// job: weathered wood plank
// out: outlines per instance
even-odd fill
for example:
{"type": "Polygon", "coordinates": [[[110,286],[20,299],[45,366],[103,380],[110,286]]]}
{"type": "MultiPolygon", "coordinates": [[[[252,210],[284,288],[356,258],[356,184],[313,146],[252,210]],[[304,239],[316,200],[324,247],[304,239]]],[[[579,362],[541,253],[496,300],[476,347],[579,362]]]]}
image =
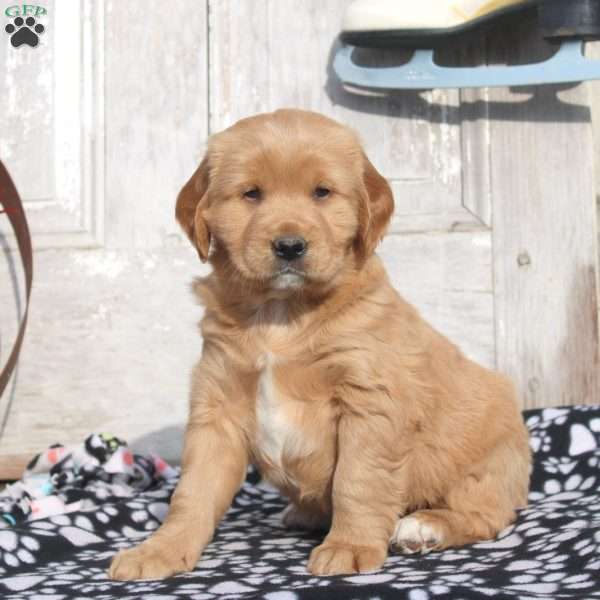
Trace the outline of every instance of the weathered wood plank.
{"type": "Polygon", "coordinates": [[[492,273],[491,232],[473,232],[436,234],[392,235],[383,240],[379,252],[385,263],[391,280],[402,296],[418,308],[423,317],[460,347],[471,358],[491,368],[495,367],[494,321],[494,306],[492,273]]]}
{"type": "Polygon", "coordinates": [[[20,479],[27,465],[35,454],[17,454],[15,455],[0,455],[0,481],[12,481],[20,479]]]}
{"type": "MultiPolygon", "coordinates": [[[[594,150],[595,197],[596,196],[598,242],[598,264],[600,264],[600,82],[596,81],[587,83],[591,114],[593,132],[594,150]]],[[[600,60],[600,40],[586,44],[586,54],[590,59],[600,60]]],[[[598,318],[600,322],[600,301],[598,307],[598,318]]]]}
{"type": "MultiPolygon", "coordinates": [[[[596,240],[597,231],[594,195],[594,155],[587,85],[581,85],[562,90],[553,87],[540,88],[524,99],[522,89],[519,93],[502,89],[490,91],[491,161],[497,354],[499,367],[515,379],[526,407],[600,402],[600,344],[597,319],[598,299],[597,289],[598,259],[596,240]],[[501,104],[510,104],[510,119],[501,104]]],[[[503,47],[509,60],[532,62],[542,51],[531,31],[529,44],[513,43],[503,35],[503,47]]],[[[526,30],[517,31],[515,35],[527,35],[526,30]]]]}
{"type": "Polygon", "coordinates": [[[180,237],[180,230],[174,219],[175,196],[200,161],[208,130],[208,91],[207,72],[208,52],[206,4],[190,0],[177,2],[166,9],[164,3],[152,0],[144,3],[126,2],[108,2],[106,12],[105,100],[106,170],[106,246],[112,248],[152,248],[162,246],[171,236],[180,237]]]}
{"type": "MultiPolygon", "coordinates": [[[[41,16],[38,20],[46,26],[38,47],[33,49],[23,47],[16,49],[9,43],[3,30],[3,39],[0,45],[0,156],[15,179],[21,182],[21,193],[24,199],[33,203],[53,197],[53,127],[52,116],[54,109],[53,85],[54,81],[55,32],[50,16],[41,16]]],[[[44,3],[49,15],[53,15],[56,1],[50,0],[44,3]]],[[[9,22],[3,11],[10,5],[2,4],[3,27],[9,22]]],[[[78,10],[71,10],[75,15],[78,10]]]]}
{"type": "MultiPolygon", "coordinates": [[[[154,449],[170,460],[178,458],[181,444],[177,428],[187,417],[190,370],[200,354],[202,341],[196,326],[202,314],[188,287],[194,275],[207,273],[188,243],[182,243],[179,247],[142,251],[73,250],[50,250],[36,254],[36,279],[32,295],[29,323],[22,351],[15,391],[2,399],[2,405],[12,397],[12,407],[0,436],[0,457],[6,454],[34,453],[53,443],[73,443],[81,441],[92,432],[109,432],[133,442],[152,433],[154,449]]],[[[0,307],[14,301],[11,290],[0,286],[0,307]]],[[[0,281],[10,281],[4,265],[0,262],[0,281]]],[[[9,348],[6,340],[2,355],[9,348]]]]}
{"type": "MultiPolygon", "coordinates": [[[[22,196],[33,236],[33,249],[75,246],[98,246],[102,239],[103,221],[103,130],[102,113],[104,104],[103,87],[103,3],[82,0],[70,6],[63,3],[51,3],[47,8],[48,14],[40,17],[45,29],[36,48],[21,47],[16,49],[7,43],[0,50],[0,78],[7,88],[6,101],[0,121],[0,152],[22,196]]],[[[0,229],[6,236],[9,247],[17,247],[11,233],[0,220],[0,229]]]]}

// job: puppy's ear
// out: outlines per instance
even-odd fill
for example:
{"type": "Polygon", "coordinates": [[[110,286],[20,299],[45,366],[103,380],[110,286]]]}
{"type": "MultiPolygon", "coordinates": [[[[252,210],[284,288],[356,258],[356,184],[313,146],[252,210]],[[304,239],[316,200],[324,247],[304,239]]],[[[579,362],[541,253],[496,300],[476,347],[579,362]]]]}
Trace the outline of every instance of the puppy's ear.
{"type": "Polygon", "coordinates": [[[358,250],[364,259],[368,258],[374,251],[377,245],[384,235],[394,210],[394,201],[392,191],[386,179],[378,172],[365,155],[363,155],[363,182],[364,188],[359,213],[358,250]]]}
{"type": "Polygon", "coordinates": [[[204,263],[208,258],[210,243],[210,233],[204,216],[207,200],[207,193],[209,182],[209,169],[207,156],[205,157],[195,172],[179,193],[176,204],[176,218],[192,243],[197,249],[200,258],[204,263]]]}

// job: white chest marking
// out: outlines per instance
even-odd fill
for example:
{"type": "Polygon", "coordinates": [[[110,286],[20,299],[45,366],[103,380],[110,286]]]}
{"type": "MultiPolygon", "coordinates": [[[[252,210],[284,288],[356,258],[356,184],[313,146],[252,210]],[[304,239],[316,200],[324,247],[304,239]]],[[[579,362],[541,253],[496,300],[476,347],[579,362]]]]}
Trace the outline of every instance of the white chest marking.
{"type": "Polygon", "coordinates": [[[257,444],[260,454],[276,467],[282,468],[282,455],[285,447],[290,450],[290,442],[296,441],[297,433],[293,426],[286,417],[281,406],[273,380],[273,355],[267,354],[265,358],[265,364],[258,383],[256,413],[258,427],[257,436],[257,444]]]}

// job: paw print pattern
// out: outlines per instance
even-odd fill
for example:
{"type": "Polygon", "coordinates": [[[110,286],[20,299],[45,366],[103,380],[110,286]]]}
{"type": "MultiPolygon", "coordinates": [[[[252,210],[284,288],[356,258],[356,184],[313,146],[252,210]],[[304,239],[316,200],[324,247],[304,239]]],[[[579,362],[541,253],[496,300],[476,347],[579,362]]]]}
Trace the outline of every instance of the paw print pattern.
{"type": "Polygon", "coordinates": [[[11,35],[10,40],[12,46],[16,48],[24,44],[35,47],[39,44],[39,35],[43,34],[45,30],[44,26],[41,24],[36,24],[36,19],[31,16],[24,20],[22,17],[16,17],[13,22],[6,25],[5,30],[7,34],[11,35]]]}
{"type": "MultiPolygon", "coordinates": [[[[164,519],[176,476],[166,478],[153,460],[134,455],[134,464],[147,473],[140,479],[122,455],[128,447],[112,447],[103,436],[88,440],[85,453],[92,463],[80,469],[79,446],[64,450],[76,458],[51,461],[45,453],[37,460],[33,475],[53,470],[79,473],[68,477],[59,492],[82,502],[78,511],[32,520],[0,504],[0,511],[15,516],[12,523],[0,524],[0,599],[13,600],[52,598],[109,600],[115,597],[212,600],[224,598],[286,600],[322,597],[326,598],[438,600],[492,597],[507,600],[547,598],[599,600],[600,538],[600,406],[579,408],[535,409],[525,414],[535,450],[528,507],[519,510],[518,519],[492,540],[422,556],[390,556],[381,572],[334,578],[315,578],[305,571],[310,551],[323,539],[314,533],[297,531],[292,534],[281,524],[281,513],[286,503],[251,467],[246,480],[194,571],[168,579],[122,583],[108,580],[105,570],[116,551],[140,542],[164,519]]],[[[5,491],[7,502],[19,500],[5,491]]]]}
{"type": "Polygon", "coordinates": [[[553,457],[553,456],[541,462],[544,468],[547,473],[555,474],[559,473],[563,475],[568,475],[577,467],[578,463],[577,461],[573,460],[569,457],[553,457]]]}
{"type": "Polygon", "coordinates": [[[530,447],[533,453],[536,454],[546,453],[550,451],[552,439],[551,435],[542,430],[534,434],[533,430],[530,434],[530,447]]]}
{"type": "Polygon", "coordinates": [[[0,564],[4,567],[11,567],[15,568],[27,564],[35,563],[37,559],[35,555],[40,548],[40,542],[30,535],[18,535],[9,529],[0,531],[0,564]]]}

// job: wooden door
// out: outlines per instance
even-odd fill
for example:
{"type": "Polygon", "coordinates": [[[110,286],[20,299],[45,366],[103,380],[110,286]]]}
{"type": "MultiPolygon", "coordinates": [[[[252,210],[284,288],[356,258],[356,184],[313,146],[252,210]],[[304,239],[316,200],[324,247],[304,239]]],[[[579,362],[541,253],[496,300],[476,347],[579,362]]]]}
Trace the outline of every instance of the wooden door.
{"type": "MultiPolygon", "coordinates": [[[[189,287],[191,277],[205,273],[174,220],[174,198],[201,156],[207,135],[207,28],[205,4],[191,1],[169,4],[169,19],[160,3],[46,2],[45,32],[38,47],[12,48],[2,36],[0,43],[0,154],[24,199],[34,241],[34,283],[28,329],[16,377],[0,402],[3,424],[0,434],[0,453],[7,465],[15,465],[14,455],[27,455],[51,443],[80,441],[92,431],[108,431],[173,458],[179,454],[181,426],[187,415],[188,372],[202,345],[195,326],[202,313],[193,302],[189,287]],[[151,436],[160,430],[158,443],[151,436]]],[[[14,336],[17,314],[22,308],[17,255],[0,253],[0,362],[5,360],[14,336]]],[[[0,239],[5,246],[13,245],[7,222],[0,217],[0,239]]]]}
{"type": "MultiPolygon", "coordinates": [[[[187,288],[193,276],[207,272],[175,224],[173,214],[175,195],[200,159],[207,136],[250,114],[290,106],[321,111],[357,129],[369,155],[394,188],[397,207],[390,234],[379,249],[396,287],[440,330],[461,346],[469,356],[514,377],[525,407],[599,401],[596,232],[589,85],[522,93],[507,90],[356,95],[344,90],[330,70],[345,0],[295,2],[291,0],[183,1],[166,6],[154,0],[145,3],[47,2],[46,30],[40,47],[15,49],[0,42],[0,152],[24,197],[35,243],[35,280],[29,329],[17,377],[0,404],[4,423],[0,435],[0,456],[24,455],[55,441],[76,441],[93,431],[110,431],[172,459],[178,456],[186,410],[189,371],[202,345],[194,325],[201,315],[187,288]]],[[[0,257],[0,361],[6,358],[21,305],[16,256],[7,250],[0,257]]],[[[0,241],[6,248],[12,244],[6,223],[0,220],[0,241]]],[[[482,58],[483,43],[474,43],[473,56],[482,58]]],[[[522,51],[525,57],[535,50],[533,42],[522,51]]],[[[515,42],[498,40],[500,47],[511,48],[515,42]]]]}

